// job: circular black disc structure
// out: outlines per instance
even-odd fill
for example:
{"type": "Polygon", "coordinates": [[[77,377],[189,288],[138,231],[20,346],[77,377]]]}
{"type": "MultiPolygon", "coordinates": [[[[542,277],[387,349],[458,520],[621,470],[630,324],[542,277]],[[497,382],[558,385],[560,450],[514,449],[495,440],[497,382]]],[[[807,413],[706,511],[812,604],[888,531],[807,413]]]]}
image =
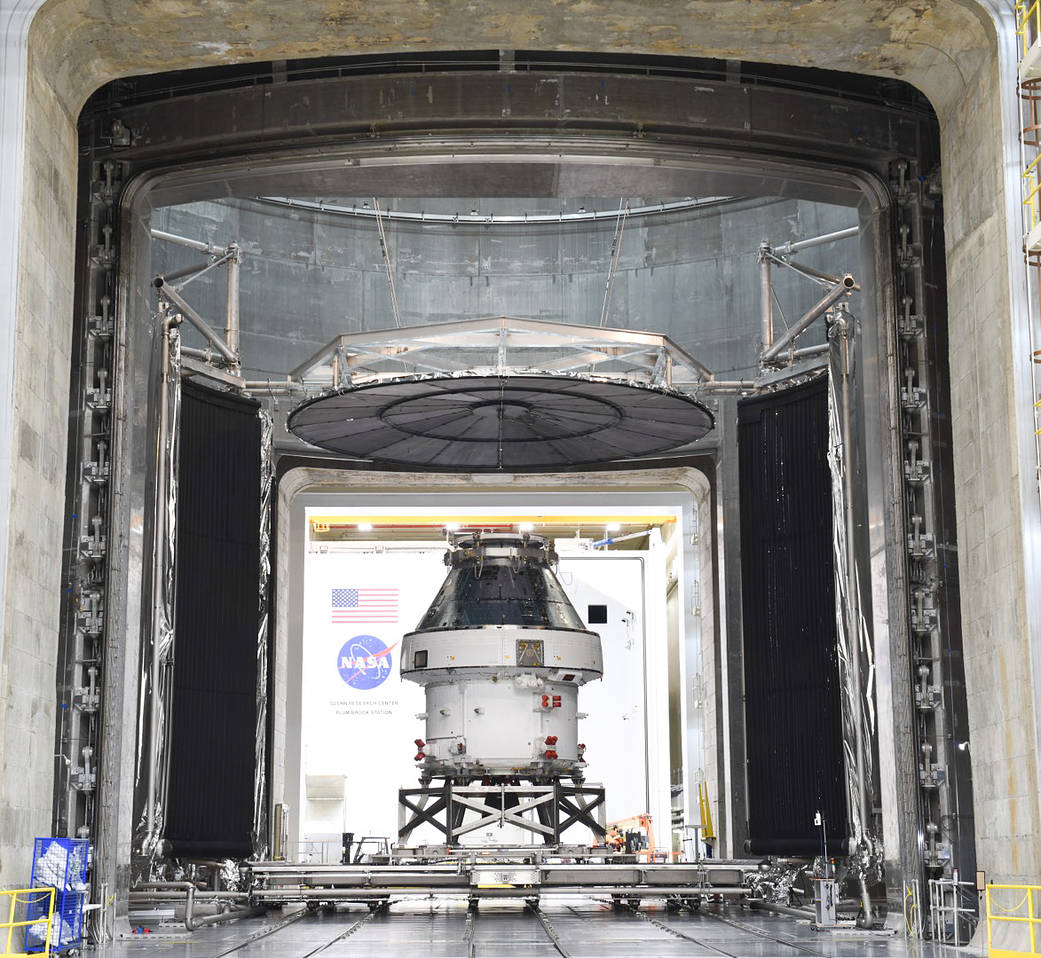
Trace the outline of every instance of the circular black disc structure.
{"type": "Polygon", "coordinates": [[[315,446],[377,463],[434,471],[541,471],[596,464],[668,452],[702,437],[714,426],[713,416],[701,403],[676,391],[614,380],[545,375],[414,377],[341,389],[304,402],[289,415],[288,427],[296,436],[315,446]]]}

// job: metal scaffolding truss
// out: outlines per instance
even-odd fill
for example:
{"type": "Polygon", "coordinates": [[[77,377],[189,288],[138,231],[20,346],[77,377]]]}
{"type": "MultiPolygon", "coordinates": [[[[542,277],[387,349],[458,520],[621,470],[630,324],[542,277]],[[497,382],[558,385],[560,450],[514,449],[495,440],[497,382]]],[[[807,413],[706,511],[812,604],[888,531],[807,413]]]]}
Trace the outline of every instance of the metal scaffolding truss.
{"type": "Polygon", "coordinates": [[[660,387],[694,388],[712,381],[714,376],[704,364],[663,335],[637,331],[557,323],[502,316],[347,334],[338,336],[289,373],[285,380],[246,383],[249,390],[262,393],[271,388],[287,391],[351,387],[410,376],[435,375],[593,375],[660,387]]]}

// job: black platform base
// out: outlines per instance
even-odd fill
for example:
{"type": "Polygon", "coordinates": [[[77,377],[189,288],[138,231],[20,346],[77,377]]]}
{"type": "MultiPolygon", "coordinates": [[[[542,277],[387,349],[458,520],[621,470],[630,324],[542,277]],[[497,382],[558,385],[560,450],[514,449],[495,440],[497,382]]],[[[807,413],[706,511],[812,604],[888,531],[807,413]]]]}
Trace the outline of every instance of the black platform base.
{"type": "Polygon", "coordinates": [[[606,834],[604,786],[580,784],[517,784],[463,785],[447,780],[440,784],[399,790],[399,820],[398,843],[406,843],[414,829],[424,824],[430,824],[442,834],[447,845],[456,845],[462,836],[480,829],[503,825],[512,825],[531,833],[547,844],[559,844],[565,831],[578,824],[590,830],[599,842],[606,834]]]}

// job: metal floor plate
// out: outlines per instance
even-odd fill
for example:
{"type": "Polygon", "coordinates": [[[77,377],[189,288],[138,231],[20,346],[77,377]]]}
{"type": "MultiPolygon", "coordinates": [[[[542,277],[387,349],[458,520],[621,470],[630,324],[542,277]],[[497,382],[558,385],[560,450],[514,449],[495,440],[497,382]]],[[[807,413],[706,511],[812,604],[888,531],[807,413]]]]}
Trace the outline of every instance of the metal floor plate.
{"type": "Polygon", "coordinates": [[[285,917],[275,910],[268,917],[201,929],[181,942],[160,941],[146,934],[107,945],[98,952],[106,958],[301,958],[390,958],[405,956],[432,958],[632,958],[639,956],[762,956],[768,958],[817,955],[832,958],[951,958],[983,955],[979,949],[948,947],[893,937],[814,932],[807,922],[751,911],[735,905],[705,905],[700,912],[669,912],[658,902],[644,904],[638,913],[589,897],[547,899],[541,909],[541,917],[515,901],[483,901],[476,915],[468,915],[465,901],[457,899],[405,900],[392,905],[390,911],[372,915],[359,905],[330,914],[310,914],[265,936],[254,937],[285,917]]]}

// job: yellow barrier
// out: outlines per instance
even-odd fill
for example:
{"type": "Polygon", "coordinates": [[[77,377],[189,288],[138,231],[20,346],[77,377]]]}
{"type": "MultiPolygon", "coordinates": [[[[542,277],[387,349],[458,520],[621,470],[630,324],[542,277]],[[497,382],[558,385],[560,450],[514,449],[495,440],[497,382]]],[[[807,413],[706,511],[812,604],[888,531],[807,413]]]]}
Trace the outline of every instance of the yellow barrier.
{"type": "Polygon", "coordinates": [[[1041,886],[995,884],[986,886],[985,898],[986,908],[988,955],[992,958],[1039,958],[1041,952],[1041,886]],[[996,896],[994,892],[1007,892],[996,896]],[[1001,939],[995,946],[995,938],[1001,939]],[[1006,901],[995,900],[1002,898],[1006,901]]]}
{"type": "Polygon", "coordinates": [[[1028,228],[1033,229],[1039,223],[1039,192],[1041,192],[1041,177],[1039,177],[1039,163],[1041,163],[1041,152],[1029,164],[1022,175],[1026,182],[1024,203],[1028,209],[1028,228]]]}
{"type": "Polygon", "coordinates": [[[45,937],[42,950],[32,952],[32,956],[49,956],[51,952],[51,932],[55,898],[55,888],[0,890],[0,918],[6,912],[7,922],[0,921],[0,943],[5,943],[5,951],[0,954],[0,958],[21,958],[27,953],[23,951],[26,929],[46,921],[45,937]],[[36,906],[35,911],[46,902],[46,909],[30,918],[30,906],[36,906]],[[4,895],[10,899],[8,908],[3,907],[4,895]],[[17,950],[12,950],[13,943],[17,946],[17,950]],[[25,918],[15,918],[24,914],[25,918]]]}

